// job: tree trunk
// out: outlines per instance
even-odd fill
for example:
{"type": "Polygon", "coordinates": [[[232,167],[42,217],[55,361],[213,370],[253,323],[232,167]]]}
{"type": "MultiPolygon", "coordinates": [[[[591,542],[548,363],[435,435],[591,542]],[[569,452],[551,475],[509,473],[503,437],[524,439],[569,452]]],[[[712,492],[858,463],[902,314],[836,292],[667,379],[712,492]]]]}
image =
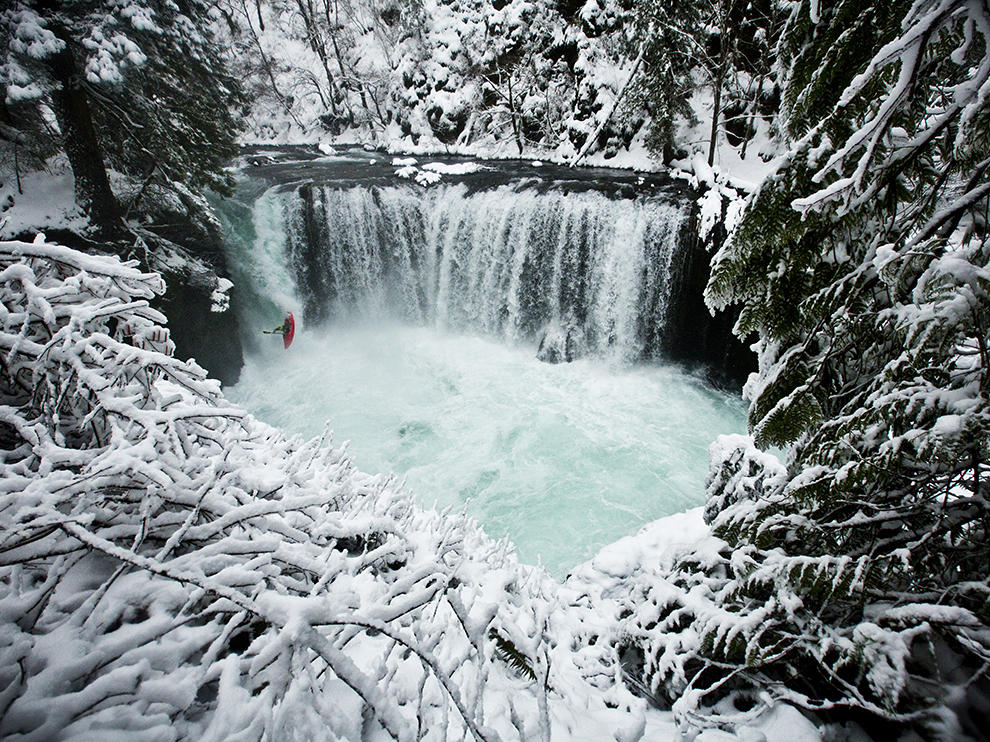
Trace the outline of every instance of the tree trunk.
{"type": "Polygon", "coordinates": [[[746,119],[745,133],[740,154],[740,159],[745,161],[748,145],[751,138],[750,132],[752,131],[754,136],[756,129],[756,120],[758,115],[760,100],[766,76],[766,73],[760,75],[759,81],[755,95],[750,102],[750,110],[746,119]]]}
{"type": "Polygon", "coordinates": [[[718,136],[719,120],[721,113],[721,101],[730,55],[730,43],[727,37],[729,18],[734,4],[733,0],[723,0],[719,5],[719,12],[721,13],[719,42],[720,44],[719,63],[714,86],[713,114],[710,134],[708,158],[708,166],[713,165],[718,136]]]}
{"type": "MultiPolygon", "coordinates": [[[[578,154],[568,165],[574,167],[586,156],[617,109],[619,104],[641,66],[647,46],[646,42],[641,44],[638,54],[629,75],[617,93],[608,112],[600,122],[593,133],[587,138],[578,154]]],[[[647,36],[651,36],[653,32],[652,24],[647,32],[647,36]]]]}
{"type": "Polygon", "coordinates": [[[312,51],[317,54],[325,73],[328,85],[328,95],[330,111],[333,115],[337,115],[336,99],[338,95],[333,75],[330,70],[328,58],[324,43],[319,33],[315,19],[315,12],[310,3],[309,8],[302,0],[295,0],[306,29],[308,43],[312,51]]]}
{"type": "Polygon", "coordinates": [[[510,119],[514,136],[520,156],[524,153],[524,147],[522,139],[521,123],[520,118],[515,105],[512,84],[512,73],[510,69],[507,73],[508,104],[510,115],[510,119]]]}
{"type": "Polygon", "coordinates": [[[56,33],[65,43],[65,48],[50,60],[52,74],[57,83],[53,96],[54,110],[63,139],[63,145],[73,173],[75,196],[77,201],[94,225],[103,231],[115,232],[121,229],[121,208],[111,189],[102,155],[102,150],[93,123],[89,98],[83,87],[76,61],[71,50],[68,34],[56,33]]]}
{"type": "Polygon", "coordinates": [[[722,65],[721,64],[714,87],[714,93],[713,114],[710,132],[710,136],[708,156],[708,165],[713,166],[715,152],[717,145],[717,140],[719,120],[721,110],[721,98],[724,74],[722,65]]]}

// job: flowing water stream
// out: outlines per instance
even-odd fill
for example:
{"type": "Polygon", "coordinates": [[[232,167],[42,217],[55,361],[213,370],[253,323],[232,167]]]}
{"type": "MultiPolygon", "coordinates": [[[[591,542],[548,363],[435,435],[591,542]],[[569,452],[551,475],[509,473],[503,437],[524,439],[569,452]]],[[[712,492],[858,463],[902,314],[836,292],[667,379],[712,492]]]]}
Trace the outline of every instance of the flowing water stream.
{"type": "Polygon", "coordinates": [[[717,434],[744,430],[744,406],[735,396],[709,388],[699,377],[661,360],[667,344],[672,303],[677,300],[679,249],[690,213],[683,199],[654,194],[633,198],[545,182],[444,182],[425,189],[381,174],[391,163],[367,158],[368,178],[354,175],[364,154],[343,159],[346,178],[331,157],[324,172],[310,162],[306,173],[269,167],[263,178],[249,172],[236,199],[223,204],[238,312],[248,332],[248,354],[240,382],[226,393],[264,420],[307,436],[320,435],[328,424],[362,470],[397,473],[422,504],[469,510],[493,537],[509,536],[524,561],[541,562],[557,576],[648,521],[703,503],[708,445],[717,434]],[[572,334],[583,356],[571,363],[550,364],[536,359],[539,342],[562,332],[572,334]],[[290,351],[259,330],[278,324],[286,308],[302,319],[290,351]]]}

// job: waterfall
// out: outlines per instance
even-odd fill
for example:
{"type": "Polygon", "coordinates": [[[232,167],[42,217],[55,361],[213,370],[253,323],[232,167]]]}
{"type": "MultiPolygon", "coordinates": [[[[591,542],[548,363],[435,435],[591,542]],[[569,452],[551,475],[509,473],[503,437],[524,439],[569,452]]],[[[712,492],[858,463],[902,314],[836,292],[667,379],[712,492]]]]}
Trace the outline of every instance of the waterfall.
{"type": "Polygon", "coordinates": [[[708,256],[692,235],[694,193],[686,186],[622,174],[503,166],[497,162],[473,180],[447,181],[423,188],[395,177],[394,168],[305,162],[244,174],[236,197],[220,203],[233,279],[232,303],[240,318],[248,358],[240,383],[225,393],[261,419],[307,437],[320,435],[329,423],[359,469],[401,474],[408,490],[425,504],[468,510],[495,538],[510,534],[524,560],[540,560],[558,576],[645,522],[701,503],[710,442],[718,433],[745,431],[743,406],[733,397],[707,387],[692,371],[658,360],[683,359],[701,341],[708,312],[699,298],[708,256]],[[296,315],[300,330],[288,353],[279,339],[260,333],[279,324],[288,309],[296,315]]]}
{"type": "Polygon", "coordinates": [[[506,186],[472,192],[464,185],[443,185],[426,190],[404,185],[339,188],[308,183],[283,192],[287,248],[307,323],[385,317],[459,330],[472,330],[509,340],[538,340],[548,327],[570,324],[581,328],[586,346],[596,353],[631,360],[663,352],[669,329],[671,297],[678,280],[678,251],[689,216],[688,204],[654,199],[614,199],[592,190],[573,193],[506,186]]]}

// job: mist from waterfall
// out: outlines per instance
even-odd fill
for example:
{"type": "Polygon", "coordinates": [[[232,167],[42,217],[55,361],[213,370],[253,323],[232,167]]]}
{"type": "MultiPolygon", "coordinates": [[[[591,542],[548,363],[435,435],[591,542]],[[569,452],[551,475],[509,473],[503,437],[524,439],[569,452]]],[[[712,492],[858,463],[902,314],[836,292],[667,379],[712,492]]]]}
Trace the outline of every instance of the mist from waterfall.
{"type": "Polygon", "coordinates": [[[440,330],[470,330],[511,341],[538,339],[545,327],[576,323],[592,353],[630,360],[662,352],[672,291],[677,282],[676,256],[687,214],[687,205],[653,200],[615,200],[593,191],[570,193],[501,187],[471,193],[464,185],[440,186],[426,191],[412,187],[339,188],[307,184],[283,194],[289,253],[308,322],[388,318],[434,325],[440,330]]]}

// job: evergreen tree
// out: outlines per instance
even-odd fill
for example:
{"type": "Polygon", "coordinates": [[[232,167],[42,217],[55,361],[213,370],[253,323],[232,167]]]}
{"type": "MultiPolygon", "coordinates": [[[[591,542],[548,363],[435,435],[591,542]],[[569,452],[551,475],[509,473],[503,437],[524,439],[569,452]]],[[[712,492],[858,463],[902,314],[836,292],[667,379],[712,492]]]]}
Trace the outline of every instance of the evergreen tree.
{"type": "Polygon", "coordinates": [[[772,85],[766,85],[773,57],[770,53],[780,30],[778,4],[773,0],[690,0],[674,3],[657,0],[637,0],[635,7],[636,42],[644,51],[643,70],[638,79],[635,102],[650,111],[650,128],[647,143],[656,152],[664,151],[664,160],[671,160],[676,118],[692,119],[693,115],[689,100],[695,90],[706,87],[712,90],[712,117],[708,146],[709,165],[714,159],[720,131],[730,129],[744,145],[753,132],[753,118],[764,113],[768,102],[772,102],[772,85]]]}
{"type": "Polygon", "coordinates": [[[990,662],[990,484],[990,240],[987,233],[990,156],[990,12],[985,4],[953,0],[894,0],[869,6],[849,0],[827,4],[796,3],[782,38],[784,125],[792,140],[788,159],[754,196],[739,228],[715,259],[707,296],[713,308],[741,302],[740,336],[757,335],[761,370],[746,385],[755,444],[785,449],[784,464],[744,439],[725,440],[714,451],[706,517],[726,546],[717,558],[684,564],[672,573],[651,638],[646,666],[651,684],[692,691],[679,702],[682,721],[702,723],[726,694],[750,694],[732,712],[757,705],[758,692],[828,714],[855,711],[861,719],[917,725],[924,735],[957,739],[964,731],[980,735],[972,708],[986,695],[990,662]],[[707,609],[696,598],[712,596],[707,609]]]}
{"type": "Polygon", "coordinates": [[[223,53],[212,34],[211,4],[203,0],[189,0],[179,4],[162,0],[73,0],[57,3],[46,0],[18,0],[0,14],[0,33],[6,42],[0,70],[0,83],[5,88],[7,112],[15,128],[31,129],[39,111],[51,110],[58,125],[57,136],[73,170],[77,200],[97,226],[116,231],[122,218],[154,186],[187,196],[186,188],[209,187],[223,191],[231,184],[223,168],[235,152],[234,139],[239,128],[239,110],[245,102],[237,81],[226,72],[223,53]],[[120,203],[107,175],[107,167],[130,177],[137,184],[126,203],[120,203]]]}
{"type": "Polygon", "coordinates": [[[653,0],[643,0],[638,4],[636,16],[637,36],[644,46],[643,71],[637,82],[634,99],[636,103],[650,110],[650,123],[647,143],[653,151],[665,153],[665,160],[671,159],[674,136],[674,122],[677,117],[691,118],[693,114],[688,100],[695,86],[692,73],[698,65],[699,54],[704,50],[704,43],[697,38],[696,30],[700,27],[701,3],[695,0],[674,4],[653,0]]]}

